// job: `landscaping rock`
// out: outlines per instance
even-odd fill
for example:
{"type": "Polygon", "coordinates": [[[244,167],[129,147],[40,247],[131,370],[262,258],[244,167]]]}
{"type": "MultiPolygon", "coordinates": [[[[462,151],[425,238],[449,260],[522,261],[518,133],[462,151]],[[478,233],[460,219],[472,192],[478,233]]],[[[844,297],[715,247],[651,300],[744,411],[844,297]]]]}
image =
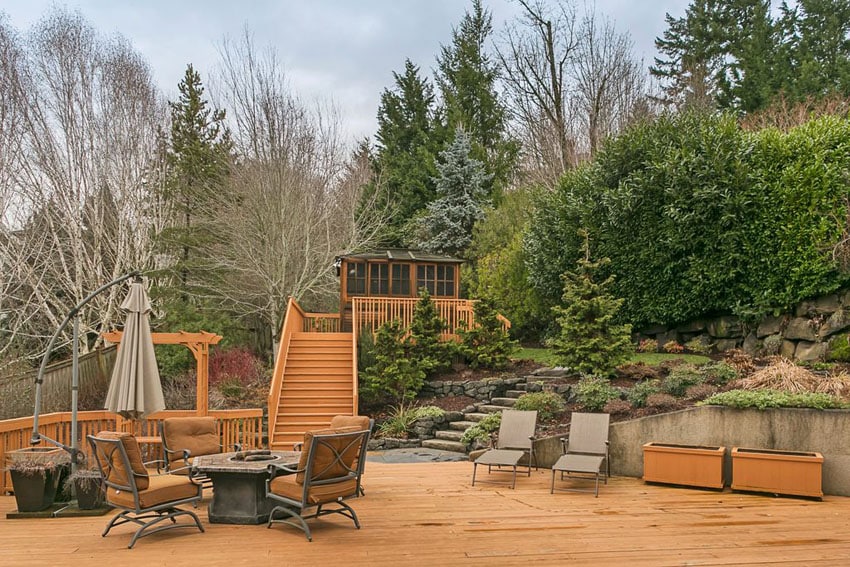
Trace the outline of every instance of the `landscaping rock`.
{"type": "Polygon", "coordinates": [[[841,302],[838,293],[817,298],[814,302],[814,308],[819,313],[831,313],[835,312],[841,308],[841,302]]]}
{"type": "Polygon", "coordinates": [[[801,341],[797,343],[795,354],[796,359],[802,361],[815,361],[822,360],[825,358],[827,351],[827,344],[820,342],[813,342],[801,341]]]}
{"type": "Polygon", "coordinates": [[[793,360],[796,347],[796,342],[789,340],[783,340],[779,352],[780,356],[784,357],[790,360],[793,360]]]}
{"type": "Polygon", "coordinates": [[[827,337],[850,327],[850,317],[843,308],[836,311],[824,322],[819,331],[821,338],[827,337]]]}
{"type": "Polygon", "coordinates": [[[695,320],[681,326],[676,329],[679,333],[700,333],[706,329],[706,325],[705,321],[701,320],[695,320]]]}
{"type": "Polygon", "coordinates": [[[742,345],[742,349],[747,353],[753,355],[757,354],[760,349],[761,349],[762,343],[757,337],[756,333],[752,332],[745,337],[742,345]]]}
{"type": "Polygon", "coordinates": [[[764,338],[765,336],[777,334],[781,332],[783,324],[785,320],[785,316],[781,316],[777,317],[773,316],[766,316],[758,326],[756,333],[758,338],[764,338]]]}
{"type": "MultiPolygon", "coordinates": [[[[737,317],[731,316],[724,316],[709,322],[708,327],[709,334],[713,337],[724,339],[743,337],[741,322],[737,317]]],[[[717,350],[720,350],[719,345],[717,350]]]]}
{"type": "Polygon", "coordinates": [[[815,330],[810,323],[811,319],[801,317],[797,317],[790,320],[784,333],[784,337],[789,340],[800,340],[814,342],[817,337],[815,330]]]}
{"type": "Polygon", "coordinates": [[[715,347],[718,352],[725,352],[733,349],[738,348],[739,342],[737,339],[731,338],[733,339],[718,339],[715,344],[715,347]]]}

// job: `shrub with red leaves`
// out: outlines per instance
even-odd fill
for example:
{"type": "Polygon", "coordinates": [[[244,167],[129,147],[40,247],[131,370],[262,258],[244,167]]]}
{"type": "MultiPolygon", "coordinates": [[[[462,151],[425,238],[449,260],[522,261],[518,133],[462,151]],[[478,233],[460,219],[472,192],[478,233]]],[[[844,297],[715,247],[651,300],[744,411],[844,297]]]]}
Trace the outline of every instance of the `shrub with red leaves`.
{"type": "Polygon", "coordinates": [[[235,347],[227,349],[216,350],[211,353],[209,364],[209,385],[214,387],[225,381],[237,381],[243,385],[248,385],[262,378],[264,370],[263,362],[252,352],[248,349],[243,347],[235,347]]]}

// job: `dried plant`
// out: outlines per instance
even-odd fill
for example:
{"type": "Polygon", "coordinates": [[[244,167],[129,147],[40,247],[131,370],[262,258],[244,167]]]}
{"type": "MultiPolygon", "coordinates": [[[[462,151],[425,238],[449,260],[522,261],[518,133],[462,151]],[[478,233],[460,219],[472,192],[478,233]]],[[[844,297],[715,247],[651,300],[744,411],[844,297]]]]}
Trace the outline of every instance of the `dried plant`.
{"type": "Polygon", "coordinates": [[[735,387],[746,390],[771,389],[794,393],[814,392],[830,394],[845,399],[850,398],[850,375],[844,372],[835,375],[821,376],[782,357],[772,357],[768,366],[737,382],[735,387]]]}

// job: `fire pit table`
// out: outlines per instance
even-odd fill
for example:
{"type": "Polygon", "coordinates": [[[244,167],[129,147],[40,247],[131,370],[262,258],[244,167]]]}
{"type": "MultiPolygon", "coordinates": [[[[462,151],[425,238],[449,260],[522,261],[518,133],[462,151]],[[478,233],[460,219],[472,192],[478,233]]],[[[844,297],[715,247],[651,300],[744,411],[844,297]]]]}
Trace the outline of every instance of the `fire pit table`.
{"type": "Polygon", "coordinates": [[[274,504],[265,497],[265,481],[269,478],[268,469],[269,464],[277,464],[295,467],[300,459],[300,452],[292,451],[274,451],[264,455],[251,455],[258,460],[240,460],[237,453],[224,453],[194,457],[193,468],[211,479],[213,487],[213,495],[208,508],[208,516],[210,523],[251,524],[261,524],[267,522],[269,514],[274,504]]]}

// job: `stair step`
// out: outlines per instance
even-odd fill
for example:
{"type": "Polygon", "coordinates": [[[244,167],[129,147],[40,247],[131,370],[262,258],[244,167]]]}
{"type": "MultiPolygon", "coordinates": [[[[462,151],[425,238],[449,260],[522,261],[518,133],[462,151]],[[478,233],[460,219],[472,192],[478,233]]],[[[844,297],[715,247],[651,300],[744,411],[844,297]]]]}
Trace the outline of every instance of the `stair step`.
{"type": "Polygon", "coordinates": [[[464,433],[463,431],[449,430],[439,430],[435,432],[436,438],[442,440],[455,441],[459,442],[461,439],[464,433]]]}
{"type": "Polygon", "coordinates": [[[470,427],[474,426],[477,423],[473,421],[457,421],[451,422],[449,424],[450,429],[458,431],[464,431],[470,427]]]}
{"type": "Polygon", "coordinates": [[[518,398],[526,393],[528,393],[524,390],[509,390],[506,392],[506,396],[510,398],[518,398]]]}
{"type": "Polygon", "coordinates": [[[427,448],[462,453],[466,453],[466,447],[464,444],[454,441],[434,439],[422,441],[422,447],[427,448]]]}
{"type": "Polygon", "coordinates": [[[523,392],[527,392],[527,383],[523,382],[522,383],[518,383],[513,386],[518,390],[523,392]]]}
{"type": "Polygon", "coordinates": [[[465,419],[472,422],[478,422],[487,417],[488,413],[468,413],[464,415],[465,419]]]}
{"type": "Polygon", "coordinates": [[[492,398],[489,404],[498,406],[511,407],[516,403],[517,398],[505,397],[501,397],[497,398],[492,398]]]}
{"type": "Polygon", "coordinates": [[[493,413],[497,413],[501,412],[506,409],[506,406],[498,405],[486,404],[478,407],[478,412],[493,413]]]}

